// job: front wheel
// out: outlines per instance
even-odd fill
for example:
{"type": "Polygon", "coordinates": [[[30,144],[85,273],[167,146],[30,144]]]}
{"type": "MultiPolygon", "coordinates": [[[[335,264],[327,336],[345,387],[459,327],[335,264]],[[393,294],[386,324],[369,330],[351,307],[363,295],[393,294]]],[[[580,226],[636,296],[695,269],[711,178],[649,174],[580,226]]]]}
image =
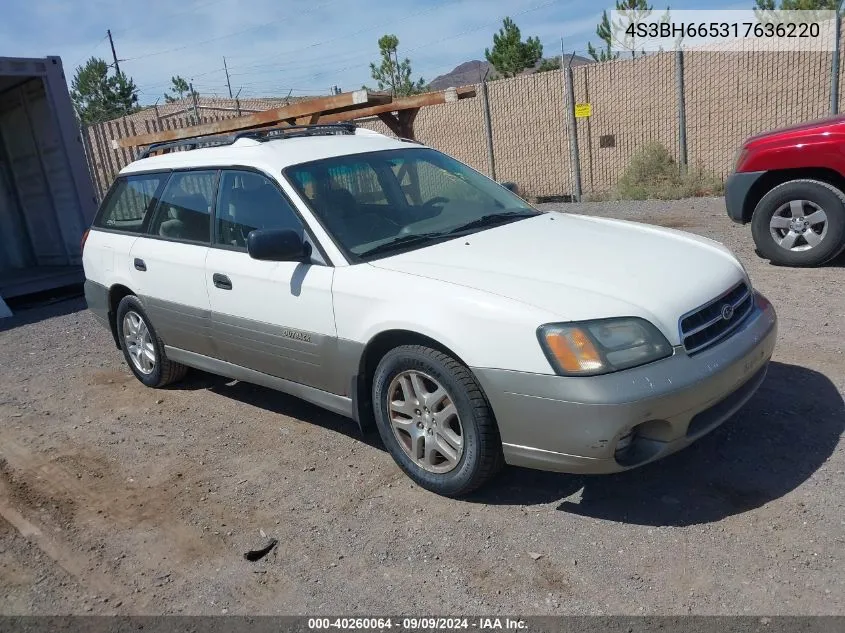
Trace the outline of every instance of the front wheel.
{"type": "Polygon", "coordinates": [[[752,217],[752,234],[759,254],[773,263],[782,265],[802,267],[821,265],[837,256],[845,247],[845,193],[827,183],[813,180],[796,180],[779,185],[767,193],[757,205],[752,217]]]}
{"type": "Polygon", "coordinates": [[[407,475],[422,487],[441,495],[455,497],[465,495],[476,489],[495,475],[503,464],[502,448],[497,427],[487,400],[469,369],[447,354],[424,346],[400,346],[387,353],[376,368],[373,384],[373,402],[377,426],[382,440],[394,459],[407,475]]]}

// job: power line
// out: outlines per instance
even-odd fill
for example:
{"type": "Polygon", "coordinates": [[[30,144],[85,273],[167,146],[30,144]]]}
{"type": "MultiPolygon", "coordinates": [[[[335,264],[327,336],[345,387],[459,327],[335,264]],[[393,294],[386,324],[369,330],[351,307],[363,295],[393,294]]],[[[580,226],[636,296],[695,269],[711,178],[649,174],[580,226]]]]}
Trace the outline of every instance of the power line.
{"type": "MultiPolygon", "coordinates": [[[[285,55],[298,54],[305,50],[331,43],[396,23],[405,21],[444,7],[445,1],[441,3],[406,15],[402,17],[373,25],[301,47],[281,52],[275,55],[276,58],[285,55]]],[[[192,78],[198,78],[229,69],[272,68],[280,66],[280,62],[249,65],[232,65],[225,69],[216,69],[192,75],[192,78]]],[[[348,54],[329,55],[302,66],[295,66],[296,70],[320,67],[328,59],[349,59],[350,55],[348,54]]],[[[172,49],[130,58],[123,61],[130,61],[153,55],[161,54],[190,47],[192,44],[172,49]]],[[[317,7],[307,13],[323,8],[338,0],[333,0],[317,7]]],[[[368,51],[351,55],[355,57],[359,57],[370,54],[368,51]]],[[[230,36],[228,35],[197,43],[198,44],[205,43],[230,36]]],[[[231,77],[258,73],[245,73],[231,73],[231,77]]],[[[289,70],[289,66],[284,66],[279,70],[289,70]]],[[[259,26],[266,26],[275,22],[269,22],[259,26]]],[[[260,27],[250,27],[248,31],[260,27]]],[[[166,82],[162,84],[150,84],[166,86],[166,82]]],[[[241,31],[234,34],[239,34],[246,31],[241,31]]]]}
{"type": "MultiPolygon", "coordinates": [[[[196,5],[180,11],[163,15],[155,14],[156,23],[161,24],[163,20],[166,20],[177,16],[191,14],[195,13],[198,10],[224,1],[226,0],[211,0],[211,1],[196,5]]],[[[113,31],[113,34],[119,34],[126,33],[137,28],[133,26],[134,27],[127,27],[113,31]]]]}
{"type": "MultiPolygon", "coordinates": [[[[388,25],[409,20],[445,7],[445,2],[440,3],[417,11],[396,19],[383,22],[337,36],[301,47],[281,52],[273,56],[276,58],[290,54],[300,54],[304,50],[317,47],[344,39],[370,31],[383,28],[388,25]]],[[[265,63],[253,65],[233,65],[232,68],[262,68],[279,66],[279,63],[265,63]]]]}
{"type": "MultiPolygon", "coordinates": [[[[266,22],[241,30],[176,47],[170,48],[128,58],[123,61],[133,61],[150,57],[178,51],[228,38],[264,28],[287,19],[287,16],[275,20],[266,22]]],[[[307,14],[323,8],[338,1],[339,0],[331,0],[321,5],[314,7],[307,11],[302,12],[300,15],[307,14]]]]}
{"type": "MultiPolygon", "coordinates": [[[[428,42],[409,49],[405,49],[405,54],[428,46],[459,38],[486,28],[498,25],[503,18],[501,15],[495,22],[490,22],[464,31],[456,34],[428,42]]],[[[556,4],[562,0],[547,0],[547,1],[537,5],[532,6],[520,11],[510,13],[510,16],[517,16],[526,14],[556,4]]]]}
{"type": "Polygon", "coordinates": [[[81,58],[77,62],[73,64],[73,68],[78,67],[81,62],[86,60],[91,57],[100,45],[108,38],[108,34],[101,38],[98,42],[94,47],[89,54],[81,58]]]}
{"type": "MultiPolygon", "coordinates": [[[[285,71],[298,70],[304,71],[325,66],[329,59],[342,59],[359,58],[370,54],[365,52],[351,54],[347,53],[327,55],[318,59],[312,59],[306,64],[280,66],[279,62],[248,65],[229,65],[224,58],[224,67],[191,75],[192,80],[220,72],[227,73],[227,91],[230,84],[229,77],[242,77],[253,74],[265,74],[261,71],[228,73],[229,69],[238,68],[244,70],[255,68],[275,67],[285,71]]],[[[286,72],[284,78],[263,80],[257,77],[255,81],[238,84],[244,87],[272,86],[280,86],[291,83],[335,76],[345,71],[370,66],[368,62],[349,64],[340,68],[331,68],[315,73],[304,72],[291,76],[286,72]]],[[[418,11],[397,20],[389,20],[385,22],[349,32],[339,36],[316,42],[306,46],[282,52],[278,56],[296,53],[360,34],[364,32],[380,28],[398,21],[402,21],[443,8],[445,3],[418,11]]],[[[404,50],[405,54],[433,45],[460,38],[498,24],[501,17],[494,22],[488,22],[452,35],[428,41],[404,50]]],[[[123,60],[128,61],[179,50],[249,31],[280,21],[280,19],[233,33],[163,51],[159,51],[123,60]]],[[[560,0],[548,0],[515,12],[510,12],[510,16],[518,16],[542,9],[560,2],[560,0]]],[[[167,87],[169,82],[141,85],[140,90],[152,90],[157,87],[167,87]]],[[[332,0],[313,9],[321,9],[337,0],[332,0]]]]}
{"type": "MultiPolygon", "coordinates": [[[[167,81],[145,84],[140,85],[139,88],[146,89],[150,89],[157,88],[155,89],[168,88],[171,86],[172,80],[167,80],[167,81]]],[[[190,75],[188,78],[192,80],[212,73],[213,72],[221,72],[225,69],[221,68],[210,72],[197,75],[190,75]]]]}
{"type": "MultiPolygon", "coordinates": [[[[502,18],[501,16],[494,22],[489,22],[455,34],[434,40],[428,41],[408,49],[404,49],[403,53],[409,53],[426,47],[466,36],[467,35],[498,24],[502,18]]],[[[308,74],[291,77],[286,78],[293,81],[304,81],[310,79],[315,80],[319,78],[333,77],[344,71],[360,68],[363,66],[369,66],[369,62],[362,64],[353,64],[331,71],[321,72],[309,75],[308,74]]],[[[515,16],[522,15],[548,7],[561,1],[562,0],[547,0],[544,2],[532,6],[517,12],[511,12],[510,15],[515,16]]]]}

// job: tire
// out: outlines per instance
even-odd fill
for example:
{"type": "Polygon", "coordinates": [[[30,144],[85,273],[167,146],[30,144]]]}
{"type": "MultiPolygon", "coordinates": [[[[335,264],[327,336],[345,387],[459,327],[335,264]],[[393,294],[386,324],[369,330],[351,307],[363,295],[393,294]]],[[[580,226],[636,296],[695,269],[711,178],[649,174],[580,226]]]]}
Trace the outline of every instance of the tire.
{"type": "Polygon", "coordinates": [[[128,295],[120,301],[116,314],[116,329],[120,346],[129,367],[137,379],[147,386],[156,388],[163,387],[183,378],[188,370],[186,366],[168,360],[165,354],[163,342],[156,333],[140,301],[134,295],[128,295]],[[135,349],[147,347],[153,351],[152,367],[148,367],[150,360],[147,355],[140,355],[141,359],[137,363],[129,346],[135,349]],[[140,320],[139,330],[135,333],[131,332],[133,322],[137,323],[136,318],[140,320]],[[147,343],[139,344],[141,336],[147,343]],[[143,337],[144,327],[148,335],[143,337]]]}
{"type": "Polygon", "coordinates": [[[395,348],[386,354],[377,366],[373,380],[373,408],[380,437],[395,461],[409,477],[423,488],[444,496],[459,497],[474,491],[493,477],[504,464],[500,437],[491,408],[469,369],[447,354],[424,346],[408,345],[395,348]],[[392,420],[401,420],[399,426],[392,420]]]}
{"type": "MultiPolygon", "coordinates": [[[[845,193],[825,182],[807,179],[790,181],[775,187],[762,198],[754,210],[751,225],[754,242],[760,255],[775,264],[799,267],[819,266],[836,257],[845,247],[845,193]],[[797,218],[804,219],[804,224],[796,229],[791,221],[797,218]],[[816,223],[811,222],[813,217],[817,218],[816,223]]],[[[797,226],[802,223],[795,220],[797,226]]]]}

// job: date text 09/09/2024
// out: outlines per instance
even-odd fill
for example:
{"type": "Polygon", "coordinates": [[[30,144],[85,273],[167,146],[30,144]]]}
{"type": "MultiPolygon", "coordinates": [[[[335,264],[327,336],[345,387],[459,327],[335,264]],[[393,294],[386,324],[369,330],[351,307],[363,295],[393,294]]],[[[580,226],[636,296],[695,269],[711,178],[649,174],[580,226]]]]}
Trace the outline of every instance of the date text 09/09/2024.
{"type": "Polygon", "coordinates": [[[384,631],[396,629],[402,631],[459,630],[501,630],[524,631],[527,627],[526,621],[520,618],[498,617],[348,617],[322,618],[308,618],[307,625],[310,630],[328,630],[335,629],[384,631]]]}

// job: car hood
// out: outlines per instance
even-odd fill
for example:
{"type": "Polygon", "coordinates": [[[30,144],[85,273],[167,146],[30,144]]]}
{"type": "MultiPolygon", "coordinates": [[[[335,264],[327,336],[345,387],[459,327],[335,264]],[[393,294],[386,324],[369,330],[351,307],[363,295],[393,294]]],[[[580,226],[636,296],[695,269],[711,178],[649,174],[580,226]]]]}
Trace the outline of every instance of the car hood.
{"type": "Polygon", "coordinates": [[[638,316],[649,320],[662,330],[672,344],[679,344],[678,321],[680,316],[718,296],[746,277],[737,259],[721,244],[689,233],[638,223],[569,214],[544,213],[537,216],[424,248],[371,262],[373,266],[437,280],[482,291],[534,306],[557,315],[561,321],[569,321],[620,316],[638,316]]]}
{"type": "Polygon", "coordinates": [[[835,115],[767,131],[750,137],[745,140],[744,145],[748,146],[756,144],[760,142],[767,142],[784,137],[791,138],[795,136],[806,134],[812,134],[817,131],[841,130],[841,126],[845,125],[845,115],[835,115]]]}

